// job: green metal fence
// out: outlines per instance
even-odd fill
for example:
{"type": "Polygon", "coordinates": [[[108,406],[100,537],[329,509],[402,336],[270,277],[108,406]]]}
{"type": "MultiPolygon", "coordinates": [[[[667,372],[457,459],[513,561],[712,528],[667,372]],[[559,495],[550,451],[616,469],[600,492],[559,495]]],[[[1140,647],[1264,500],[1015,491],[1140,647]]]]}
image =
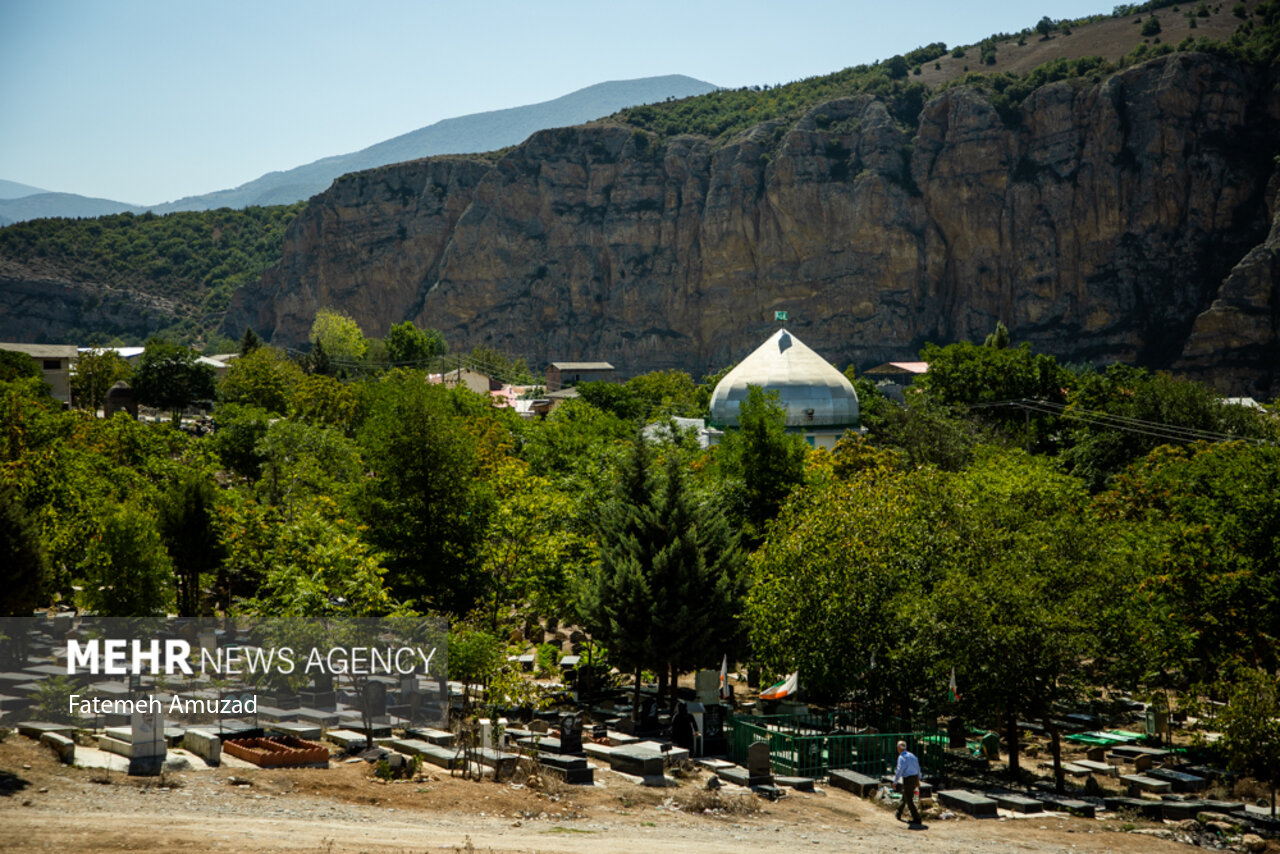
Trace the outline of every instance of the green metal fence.
{"type": "Polygon", "coordinates": [[[832,769],[849,769],[877,778],[886,773],[892,773],[897,761],[896,743],[900,740],[907,742],[908,748],[919,757],[924,775],[937,779],[943,772],[945,739],[934,731],[864,734],[854,734],[840,730],[832,717],[804,716],[736,716],[730,719],[730,756],[736,763],[744,764],[748,747],[755,742],[768,742],[773,773],[786,776],[797,776],[821,779],[832,769]]]}

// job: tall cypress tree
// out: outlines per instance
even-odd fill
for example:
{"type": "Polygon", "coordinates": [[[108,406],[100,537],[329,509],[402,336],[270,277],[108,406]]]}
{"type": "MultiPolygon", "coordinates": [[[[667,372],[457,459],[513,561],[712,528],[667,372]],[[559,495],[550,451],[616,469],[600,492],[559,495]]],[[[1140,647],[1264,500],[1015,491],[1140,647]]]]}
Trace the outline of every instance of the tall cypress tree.
{"type": "Polygon", "coordinates": [[[581,595],[581,607],[584,623],[594,636],[604,641],[616,667],[635,672],[635,701],[633,705],[633,719],[639,719],[640,670],[653,660],[654,602],[650,578],[654,552],[659,547],[656,510],[653,501],[650,452],[642,437],[638,437],[621,473],[622,477],[615,498],[603,506],[598,524],[600,563],[588,578],[581,595]]]}
{"type": "Polygon", "coordinates": [[[636,672],[636,712],[638,716],[640,669],[677,673],[719,658],[735,636],[733,616],[739,590],[743,554],[723,517],[707,505],[697,503],[688,489],[678,454],[669,455],[661,485],[651,475],[651,450],[639,437],[623,470],[616,496],[603,508],[599,525],[600,563],[586,584],[582,597],[583,623],[609,647],[615,665],[636,672]]]}
{"type": "Polygon", "coordinates": [[[655,555],[652,579],[656,633],[654,644],[657,666],[671,670],[671,700],[676,699],[678,673],[714,664],[735,644],[737,634],[734,613],[740,597],[740,581],[744,555],[723,514],[705,503],[698,503],[688,488],[679,456],[673,452],[667,459],[664,488],[658,504],[659,526],[665,537],[662,546],[655,555]]]}

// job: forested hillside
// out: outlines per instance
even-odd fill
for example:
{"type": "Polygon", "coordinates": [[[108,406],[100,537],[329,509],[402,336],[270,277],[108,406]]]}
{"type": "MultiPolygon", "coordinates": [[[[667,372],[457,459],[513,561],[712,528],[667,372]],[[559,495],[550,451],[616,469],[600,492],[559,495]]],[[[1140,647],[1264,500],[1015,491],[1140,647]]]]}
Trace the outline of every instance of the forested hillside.
{"type": "Polygon", "coordinates": [[[73,339],[76,343],[119,337],[137,344],[156,331],[184,341],[205,341],[220,322],[234,290],[257,277],[280,258],[285,228],[303,206],[299,205],[154,215],[119,214],[91,219],[40,219],[0,228],[0,283],[15,288],[15,277],[46,278],[91,291],[82,302],[69,306],[50,299],[49,312],[64,311],[63,317],[45,315],[46,329],[20,329],[20,321],[9,312],[0,315],[0,325],[8,340],[30,340],[41,333],[53,340],[73,339]],[[136,301],[147,304],[151,324],[126,316],[112,322],[113,307],[136,301]]]}

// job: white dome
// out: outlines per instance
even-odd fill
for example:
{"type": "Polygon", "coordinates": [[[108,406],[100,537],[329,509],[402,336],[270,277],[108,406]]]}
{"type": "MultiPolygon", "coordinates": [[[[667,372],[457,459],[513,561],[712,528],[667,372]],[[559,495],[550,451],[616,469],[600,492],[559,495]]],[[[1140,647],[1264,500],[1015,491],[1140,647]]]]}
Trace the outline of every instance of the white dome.
{"type": "Polygon", "coordinates": [[[739,406],[746,399],[749,386],[758,386],[768,391],[777,391],[780,404],[787,410],[786,427],[857,427],[859,422],[858,398],[849,380],[824,359],[784,329],[772,336],[726,375],[714,389],[710,403],[711,424],[720,427],[738,427],[739,406]]]}

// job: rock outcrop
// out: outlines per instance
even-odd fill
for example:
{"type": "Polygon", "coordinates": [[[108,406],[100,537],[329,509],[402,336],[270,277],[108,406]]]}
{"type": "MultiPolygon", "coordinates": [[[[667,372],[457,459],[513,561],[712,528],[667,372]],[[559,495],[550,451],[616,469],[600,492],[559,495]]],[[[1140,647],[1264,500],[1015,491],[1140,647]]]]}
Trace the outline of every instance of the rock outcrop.
{"type": "Polygon", "coordinates": [[[0,259],[0,328],[7,330],[10,340],[70,343],[89,343],[83,336],[90,331],[109,337],[143,338],[189,314],[191,309],[169,300],[139,291],[95,281],[72,281],[53,271],[0,259]]]}
{"type": "Polygon", "coordinates": [[[698,136],[658,139],[640,130],[604,123],[541,132],[497,159],[439,157],[346,176],[310,203],[287,233],[284,261],[235,295],[225,329],[235,336],[248,324],[280,343],[302,343],[315,310],[330,305],[351,313],[370,335],[406,318],[441,329],[455,349],[484,343],[541,364],[554,359],[608,358],[627,375],[663,367],[708,372],[739,359],[770,333],[776,308],[790,312],[788,326],[830,361],[861,366],[912,356],[924,342],[982,338],[1002,319],[1017,340],[1070,361],[1121,361],[1186,370],[1233,393],[1275,396],[1277,233],[1266,203],[1280,145],[1280,103],[1276,74],[1203,54],[1176,53],[1094,82],[1070,79],[1037,89],[1013,116],[1003,116],[973,88],[955,87],[929,100],[910,128],[869,95],[821,103],[795,124],[762,124],[719,147],[698,136]]]}

